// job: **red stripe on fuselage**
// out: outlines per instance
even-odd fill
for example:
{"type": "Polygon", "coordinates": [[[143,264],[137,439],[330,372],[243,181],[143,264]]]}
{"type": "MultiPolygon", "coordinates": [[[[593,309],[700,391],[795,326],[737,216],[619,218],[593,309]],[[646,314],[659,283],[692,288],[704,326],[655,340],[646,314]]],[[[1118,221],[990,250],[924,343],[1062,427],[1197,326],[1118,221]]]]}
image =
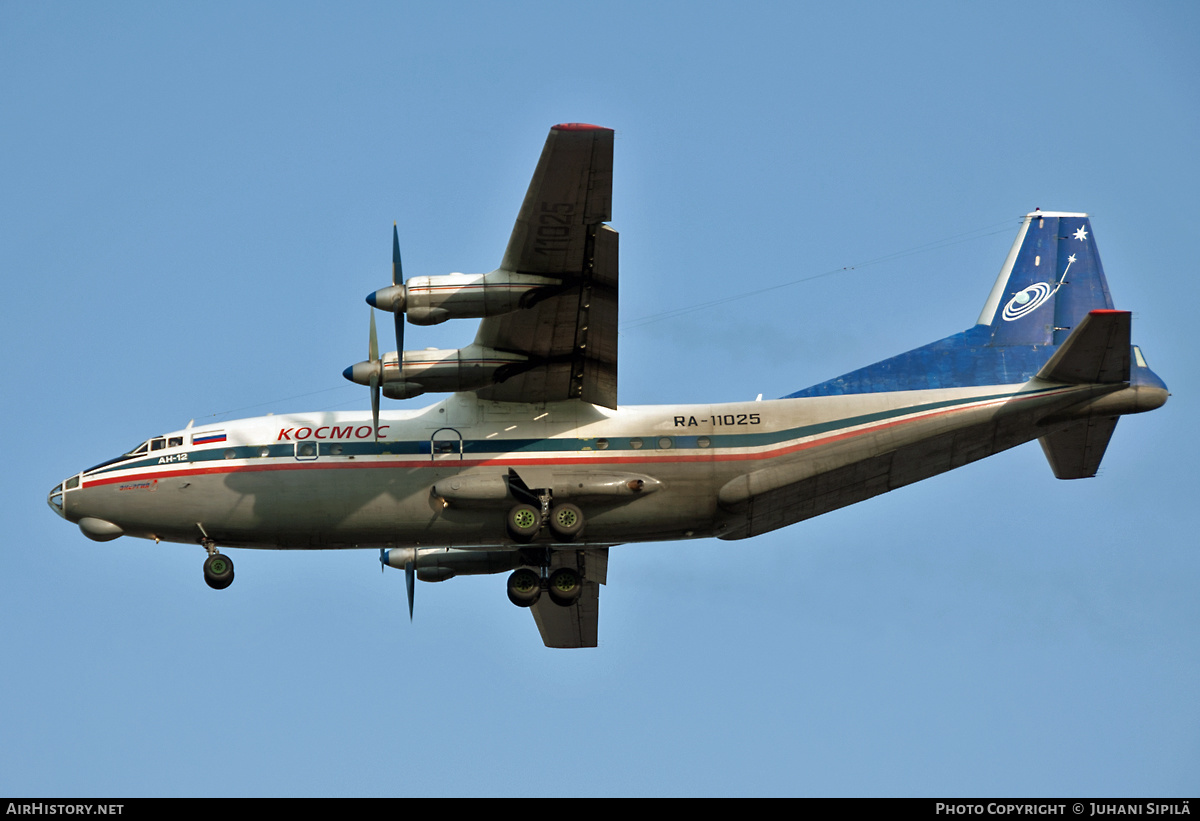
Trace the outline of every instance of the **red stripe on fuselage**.
{"type": "Polygon", "coordinates": [[[638,456],[546,457],[525,457],[511,452],[483,459],[461,459],[377,460],[359,463],[317,461],[259,465],[250,464],[161,471],[149,471],[95,480],[84,479],[80,486],[97,486],[134,481],[145,478],[166,478],[239,472],[324,469],[358,469],[474,467],[495,463],[522,465],[618,465],[662,463],[690,463],[768,460],[813,448],[885,430],[913,422],[993,405],[1059,395],[1075,389],[1069,388],[1023,396],[1015,394],[1005,398],[984,400],[953,408],[924,412],[898,419],[826,435],[818,435],[807,441],[793,443],[767,450],[724,454],[718,449],[705,454],[683,455],[677,453],[647,454],[638,456]]]}

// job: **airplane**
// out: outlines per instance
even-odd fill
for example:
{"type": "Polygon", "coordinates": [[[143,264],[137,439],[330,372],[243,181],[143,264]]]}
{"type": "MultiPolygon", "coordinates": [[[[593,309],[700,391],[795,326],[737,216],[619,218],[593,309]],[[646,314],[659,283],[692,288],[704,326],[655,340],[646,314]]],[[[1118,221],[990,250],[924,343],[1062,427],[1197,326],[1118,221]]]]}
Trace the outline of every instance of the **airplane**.
{"type": "Polygon", "coordinates": [[[614,131],[599,126],[567,122],[551,128],[499,267],[487,274],[403,277],[397,226],[393,226],[392,284],[371,293],[368,359],[346,368],[344,377],[370,390],[371,411],[274,415],[194,426],[159,435],[59,483],[47,497],[51,508],[96,542],[127,536],[203,546],[205,580],[214,590],[228,587],[235,575],[226,548],[379,548],[382,567],[404,568],[411,621],[416,580],[436,582],[458,575],[508,573],[508,597],[531,612],[547,647],[595,647],[598,639],[599,586],[605,584],[611,546],[661,540],[749,538],[861,501],[1037,439],[1057,478],[1094,477],[1120,416],[1158,409],[1169,393],[1131,339],[1131,314],[1114,308],[1087,213],[1036,211],[1026,214],[974,327],[775,400],[693,405],[618,406],[617,398],[618,233],[610,227],[614,131]],[[404,350],[405,324],[431,325],[455,318],[480,319],[475,341],[460,350],[404,350]],[[379,355],[374,312],[392,312],[397,350],[379,355]],[[426,393],[448,394],[427,408],[380,411],[380,396],[407,400],[426,393]]]}

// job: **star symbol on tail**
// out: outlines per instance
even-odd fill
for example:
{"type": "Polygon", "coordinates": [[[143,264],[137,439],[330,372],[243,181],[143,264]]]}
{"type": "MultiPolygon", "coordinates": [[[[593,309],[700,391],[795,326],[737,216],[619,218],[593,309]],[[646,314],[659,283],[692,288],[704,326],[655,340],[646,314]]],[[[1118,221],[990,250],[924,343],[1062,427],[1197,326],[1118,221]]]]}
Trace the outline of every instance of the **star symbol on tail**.
{"type": "Polygon", "coordinates": [[[1074,234],[1074,238],[1083,241],[1087,239],[1087,233],[1085,227],[1081,226],[1074,234]]]}

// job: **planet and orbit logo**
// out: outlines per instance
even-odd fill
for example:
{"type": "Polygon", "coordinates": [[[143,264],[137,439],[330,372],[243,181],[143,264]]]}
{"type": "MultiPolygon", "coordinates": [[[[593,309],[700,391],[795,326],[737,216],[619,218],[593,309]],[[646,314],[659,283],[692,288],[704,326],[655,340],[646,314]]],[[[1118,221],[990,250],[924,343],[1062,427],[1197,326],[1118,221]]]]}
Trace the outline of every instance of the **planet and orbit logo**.
{"type": "MultiPolygon", "coordinates": [[[[1076,257],[1073,253],[1068,259],[1068,265],[1064,270],[1061,278],[1055,285],[1045,282],[1034,283],[1016,293],[1003,308],[1002,317],[1003,321],[1013,321],[1030,314],[1052,297],[1065,282],[1066,275],[1072,264],[1076,261],[1076,257]]],[[[1085,241],[1087,237],[1086,229],[1082,226],[1073,235],[1076,240],[1085,241]]]]}

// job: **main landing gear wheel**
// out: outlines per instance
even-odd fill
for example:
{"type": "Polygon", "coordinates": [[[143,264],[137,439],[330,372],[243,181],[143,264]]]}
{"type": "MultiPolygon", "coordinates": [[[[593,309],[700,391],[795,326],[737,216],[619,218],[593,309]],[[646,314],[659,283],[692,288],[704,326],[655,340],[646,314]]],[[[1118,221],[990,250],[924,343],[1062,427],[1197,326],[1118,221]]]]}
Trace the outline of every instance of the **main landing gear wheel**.
{"type": "Polygon", "coordinates": [[[508,579],[507,588],[508,596],[511,602],[520,607],[529,607],[536,603],[540,597],[541,591],[541,580],[538,573],[528,568],[521,568],[512,573],[508,579]]]}
{"type": "Polygon", "coordinates": [[[204,564],[204,575],[206,583],[212,588],[220,590],[228,587],[234,581],[234,568],[232,560],[228,557],[219,553],[214,553],[208,557],[204,564]]]}
{"type": "Polygon", "coordinates": [[[509,534],[515,541],[526,543],[531,542],[541,528],[541,515],[538,509],[528,504],[518,504],[509,510],[506,519],[506,527],[509,534]]]}
{"type": "Polygon", "coordinates": [[[583,512],[575,505],[567,503],[562,503],[554,506],[550,511],[549,522],[551,530],[557,539],[561,541],[572,541],[582,529],[584,524],[583,512]]]}
{"type": "Polygon", "coordinates": [[[565,607],[570,606],[578,600],[582,592],[582,579],[574,568],[562,567],[552,573],[548,583],[548,590],[551,600],[557,605],[565,607]]]}

